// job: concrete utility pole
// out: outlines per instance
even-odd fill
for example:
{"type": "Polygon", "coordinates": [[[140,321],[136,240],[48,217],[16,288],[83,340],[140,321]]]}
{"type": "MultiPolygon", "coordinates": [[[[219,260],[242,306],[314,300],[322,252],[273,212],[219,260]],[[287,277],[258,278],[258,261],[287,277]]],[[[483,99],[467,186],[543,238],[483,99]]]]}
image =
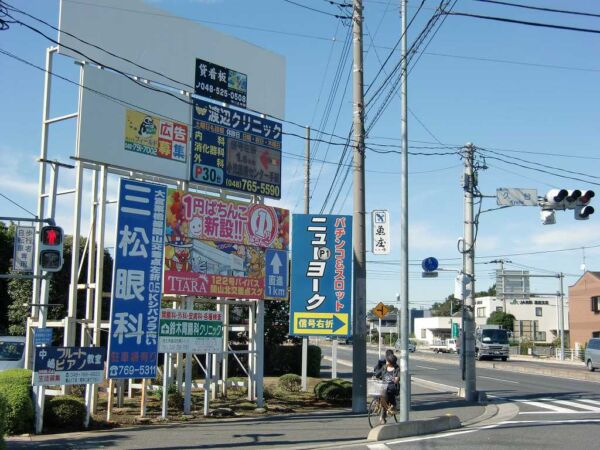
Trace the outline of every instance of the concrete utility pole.
{"type": "Polygon", "coordinates": [[[407,120],[407,38],[406,34],[407,28],[407,0],[401,0],[401,31],[402,35],[401,44],[401,163],[401,224],[400,243],[401,249],[400,298],[401,302],[400,309],[400,402],[400,421],[405,422],[409,420],[410,400],[410,383],[408,350],[409,338],[409,309],[408,248],[408,143],[407,120]]]}
{"type": "MultiPolygon", "coordinates": [[[[305,157],[304,198],[304,214],[310,214],[310,153],[311,149],[310,132],[310,127],[306,127],[306,134],[305,157]]],[[[308,387],[307,380],[307,371],[308,349],[308,337],[303,337],[302,342],[301,387],[303,391],[307,391],[308,387]]]]}
{"type": "Polygon", "coordinates": [[[561,272],[559,275],[560,284],[560,288],[559,307],[560,308],[559,315],[559,322],[561,345],[561,353],[560,360],[565,360],[565,351],[564,328],[564,290],[563,286],[564,274],[561,272]]]}
{"type": "Polygon", "coordinates": [[[463,272],[467,277],[467,284],[466,295],[463,308],[464,362],[464,392],[466,400],[472,402],[477,400],[476,381],[474,312],[475,276],[474,260],[475,256],[474,227],[474,212],[473,203],[474,191],[477,181],[474,175],[474,157],[473,144],[467,143],[464,149],[464,178],[463,182],[464,192],[464,238],[462,251],[463,255],[463,272]]]}
{"type": "Polygon", "coordinates": [[[363,11],[362,0],[353,0],[353,114],[354,142],[353,163],[354,167],[353,180],[354,189],[353,198],[354,209],[353,214],[354,283],[353,312],[353,371],[352,380],[353,384],[352,405],[353,412],[358,413],[366,412],[366,363],[366,259],[365,213],[364,132],[364,105],[362,28],[363,24],[363,11]]]}

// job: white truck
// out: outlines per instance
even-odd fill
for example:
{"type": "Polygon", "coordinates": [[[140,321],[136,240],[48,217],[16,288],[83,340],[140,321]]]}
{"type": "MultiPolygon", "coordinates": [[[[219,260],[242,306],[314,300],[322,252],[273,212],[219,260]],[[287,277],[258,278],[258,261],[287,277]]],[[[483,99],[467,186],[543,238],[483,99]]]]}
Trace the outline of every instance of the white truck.
{"type": "Polygon", "coordinates": [[[500,325],[481,325],[476,329],[475,336],[475,354],[477,360],[488,359],[494,359],[498,358],[506,361],[509,357],[509,338],[508,331],[503,329],[500,325]]]}
{"type": "Polygon", "coordinates": [[[435,353],[457,353],[457,339],[447,339],[445,340],[437,340],[431,345],[428,347],[435,353]]]}

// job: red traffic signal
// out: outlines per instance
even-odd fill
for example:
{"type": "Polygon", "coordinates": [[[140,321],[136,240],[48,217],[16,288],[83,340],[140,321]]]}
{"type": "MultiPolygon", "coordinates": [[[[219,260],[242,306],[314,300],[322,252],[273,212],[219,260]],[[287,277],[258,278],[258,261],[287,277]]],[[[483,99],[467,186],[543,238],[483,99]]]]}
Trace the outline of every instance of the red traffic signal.
{"type": "Polygon", "coordinates": [[[63,243],[64,239],[63,230],[61,227],[53,226],[45,226],[41,228],[40,237],[40,253],[39,260],[41,269],[50,272],[56,272],[61,270],[63,263],[63,243]]]}
{"type": "Polygon", "coordinates": [[[41,241],[43,245],[51,246],[55,246],[62,245],[63,239],[63,232],[62,228],[54,226],[44,226],[41,231],[41,241]]]}

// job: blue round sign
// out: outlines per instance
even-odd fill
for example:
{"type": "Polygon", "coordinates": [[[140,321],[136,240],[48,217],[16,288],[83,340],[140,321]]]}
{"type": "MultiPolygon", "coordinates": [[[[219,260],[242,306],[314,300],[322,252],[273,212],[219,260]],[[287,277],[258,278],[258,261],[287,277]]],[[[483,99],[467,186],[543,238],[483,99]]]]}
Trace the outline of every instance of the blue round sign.
{"type": "Polygon", "coordinates": [[[422,262],[422,269],[426,272],[432,272],[438,269],[439,264],[437,259],[433,257],[427,257],[429,258],[425,258],[422,262]]]}

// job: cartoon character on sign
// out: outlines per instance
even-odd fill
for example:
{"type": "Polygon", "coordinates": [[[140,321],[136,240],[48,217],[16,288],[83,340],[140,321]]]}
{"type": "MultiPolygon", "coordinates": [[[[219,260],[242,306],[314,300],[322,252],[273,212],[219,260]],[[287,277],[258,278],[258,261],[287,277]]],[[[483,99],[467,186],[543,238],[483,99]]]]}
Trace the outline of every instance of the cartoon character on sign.
{"type": "Polygon", "coordinates": [[[202,219],[199,217],[193,217],[191,221],[189,223],[189,237],[195,239],[200,239],[202,238],[202,234],[203,224],[202,219]]]}
{"type": "Polygon", "coordinates": [[[156,127],[153,120],[151,116],[146,116],[140,125],[139,129],[138,130],[138,135],[142,137],[147,137],[156,134],[156,127]]]}

